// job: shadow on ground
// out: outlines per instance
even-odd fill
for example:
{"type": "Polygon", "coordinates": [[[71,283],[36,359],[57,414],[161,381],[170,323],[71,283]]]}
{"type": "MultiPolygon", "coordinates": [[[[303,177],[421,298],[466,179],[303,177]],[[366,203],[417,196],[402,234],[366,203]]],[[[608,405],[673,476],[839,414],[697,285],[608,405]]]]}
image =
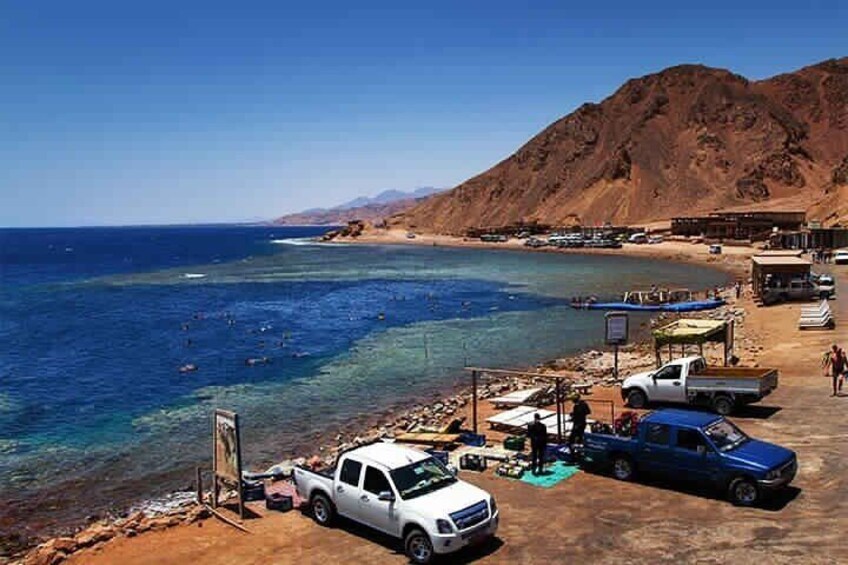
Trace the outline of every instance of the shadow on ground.
{"type": "MultiPolygon", "coordinates": [[[[644,487],[662,490],[667,490],[707,499],[722,501],[729,505],[733,504],[728,499],[726,491],[711,485],[698,484],[690,481],[671,480],[642,473],[633,482],[644,487]]],[[[782,510],[798,497],[802,490],[794,486],[788,486],[772,492],[765,492],[760,501],[754,508],[771,512],[778,512],[782,510]]],[[[587,472],[603,476],[610,476],[602,470],[586,468],[587,472]]],[[[610,480],[614,480],[611,476],[610,480]]]]}
{"type": "MultiPolygon", "coordinates": [[[[334,527],[368,541],[382,546],[400,556],[404,554],[402,540],[393,537],[357,522],[338,516],[336,519],[334,527]]],[[[470,546],[449,555],[449,562],[458,564],[471,563],[495,553],[504,543],[499,537],[493,537],[485,540],[476,545],[470,546]]],[[[302,512],[303,516],[311,519],[311,515],[305,508],[302,512]]]]}

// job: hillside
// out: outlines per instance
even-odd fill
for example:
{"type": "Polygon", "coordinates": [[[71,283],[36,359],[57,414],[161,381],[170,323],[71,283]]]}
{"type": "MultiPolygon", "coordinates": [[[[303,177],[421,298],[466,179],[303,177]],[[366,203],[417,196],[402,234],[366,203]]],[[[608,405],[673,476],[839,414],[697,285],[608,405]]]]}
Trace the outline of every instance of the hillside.
{"type": "Polygon", "coordinates": [[[277,225],[341,225],[353,220],[361,220],[369,222],[376,222],[405,211],[413,207],[429,196],[438,193],[443,189],[428,187],[421,187],[412,191],[386,190],[373,197],[360,197],[343,204],[330,208],[318,208],[279,217],[272,222],[277,225]]]}
{"type": "Polygon", "coordinates": [[[762,81],[750,81],[729,71],[696,65],[682,65],[629,81],[599,104],[586,104],[543,130],[507,159],[445,193],[431,197],[414,208],[389,220],[392,225],[459,234],[469,227],[498,226],[520,221],[537,221],[550,224],[614,222],[634,224],[723,209],[746,207],[808,209],[812,217],[831,223],[848,218],[845,199],[848,182],[848,58],[828,61],[762,81]]]}

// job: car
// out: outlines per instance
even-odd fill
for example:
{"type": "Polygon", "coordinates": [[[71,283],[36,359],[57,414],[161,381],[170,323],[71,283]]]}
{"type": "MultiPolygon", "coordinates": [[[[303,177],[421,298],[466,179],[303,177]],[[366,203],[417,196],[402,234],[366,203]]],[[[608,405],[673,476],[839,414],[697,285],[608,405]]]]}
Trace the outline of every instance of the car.
{"type": "Polygon", "coordinates": [[[768,305],[780,302],[795,300],[807,301],[817,299],[824,299],[829,297],[828,291],[820,289],[814,280],[803,278],[796,278],[791,280],[786,284],[768,285],[764,290],[761,297],[764,304],[768,305]]]}
{"type": "Polygon", "coordinates": [[[789,485],[797,473],[798,466],[796,453],[787,448],[751,438],[731,422],[720,415],[676,409],[665,409],[652,412],[640,419],[633,437],[617,436],[604,433],[585,433],[582,465],[589,467],[600,467],[611,470],[614,477],[627,482],[642,473],[673,480],[689,480],[701,485],[710,485],[726,494],[734,504],[742,506],[755,506],[770,494],[789,485]]]}
{"type": "Polygon", "coordinates": [[[835,279],[830,275],[824,274],[818,275],[814,274],[810,276],[817,286],[819,291],[819,297],[822,299],[828,299],[835,296],[835,279]]]}
{"type": "Polygon", "coordinates": [[[377,442],[342,453],[333,469],[319,473],[302,466],[295,467],[293,475],[298,495],[309,503],[314,521],[322,526],[331,526],[336,516],[340,515],[402,540],[405,553],[414,564],[428,564],[436,555],[453,553],[469,545],[481,542],[494,536],[498,528],[499,513],[494,497],[482,489],[458,479],[454,471],[429,454],[419,450],[390,443],[377,442]]]}
{"type": "Polygon", "coordinates": [[[634,233],[628,237],[628,242],[632,244],[645,244],[649,242],[648,237],[646,233],[634,233]]]}
{"type": "Polygon", "coordinates": [[[842,265],[844,264],[848,264],[848,249],[842,249],[835,251],[833,259],[834,263],[842,265]]]}

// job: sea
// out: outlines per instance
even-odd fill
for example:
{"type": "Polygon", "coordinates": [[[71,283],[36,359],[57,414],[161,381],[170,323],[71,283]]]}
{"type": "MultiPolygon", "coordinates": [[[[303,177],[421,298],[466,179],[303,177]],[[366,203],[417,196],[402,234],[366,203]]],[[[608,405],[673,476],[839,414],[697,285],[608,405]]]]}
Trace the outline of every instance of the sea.
{"type": "Polygon", "coordinates": [[[728,282],[725,273],[702,267],[619,255],[608,256],[420,246],[323,244],[315,240],[328,228],[259,226],[193,226],[0,230],[0,502],[0,537],[45,533],[190,486],[197,467],[211,468],[211,414],[219,407],[239,413],[245,466],[258,471],[289,456],[313,453],[326,438],[387,417],[395,410],[432,399],[468,381],[463,366],[518,368],[602,345],[603,313],[570,309],[571,296],[613,294],[654,284],[702,289],[728,282]]]}

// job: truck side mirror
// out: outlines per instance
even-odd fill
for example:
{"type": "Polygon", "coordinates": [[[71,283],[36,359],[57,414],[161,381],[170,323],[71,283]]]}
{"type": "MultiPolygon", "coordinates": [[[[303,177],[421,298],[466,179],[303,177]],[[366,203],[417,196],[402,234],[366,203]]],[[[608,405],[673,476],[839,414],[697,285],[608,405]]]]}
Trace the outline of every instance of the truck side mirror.
{"type": "Polygon", "coordinates": [[[390,491],[381,491],[378,496],[378,500],[383,501],[390,502],[394,502],[395,498],[394,494],[390,491]]]}
{"type": "Polygon", "coordinates": [[[697,448],[697,452],[700,456],[705,457],[706,457],[707,453],[707,447],[704,445],[698,445],[697,448]]]}

